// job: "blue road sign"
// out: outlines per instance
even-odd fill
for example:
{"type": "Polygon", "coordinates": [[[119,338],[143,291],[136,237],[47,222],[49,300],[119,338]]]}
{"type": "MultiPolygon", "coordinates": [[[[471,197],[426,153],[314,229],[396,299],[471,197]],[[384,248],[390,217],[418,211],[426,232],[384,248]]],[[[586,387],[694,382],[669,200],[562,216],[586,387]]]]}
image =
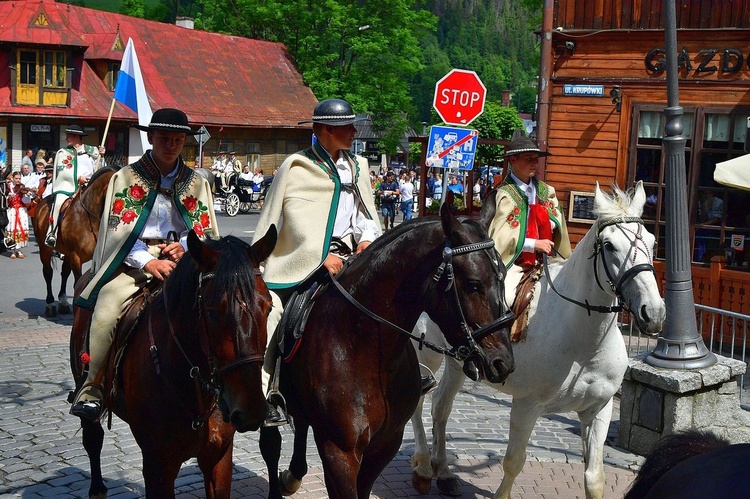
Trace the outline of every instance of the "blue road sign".
{"type": "Polygon", "coordinates": [[[474,161],[478,136],[477,130],[442,126],[432,126],[430,130],[427,151],[426,163],[428,167],[434,167],[464,170],[472,170],[474,161]]]}

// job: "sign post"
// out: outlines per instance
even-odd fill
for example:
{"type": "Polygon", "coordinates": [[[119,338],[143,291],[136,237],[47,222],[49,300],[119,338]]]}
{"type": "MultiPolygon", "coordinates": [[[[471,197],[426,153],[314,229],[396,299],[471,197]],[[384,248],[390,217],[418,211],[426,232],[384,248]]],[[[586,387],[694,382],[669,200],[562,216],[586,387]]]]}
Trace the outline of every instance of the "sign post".
{"type": "Polygon", "coordinates": [[[199,144],[199,156],[198,154],[199,159],[198,168],[202,168],[203,152],[203,146],[211,137],[208,131],[205,126],[201,126],[198,131],[198,132],[194,137],[199,144]]]}
{"type": "Polygon", "coordinates": [[[435,93],[433,105],[443,122],[450,125],[465,126],[469,124],[483,112],[486,98],[486,88],[475,72],[459,69],[453,69],[436,83],[435,93]]]}

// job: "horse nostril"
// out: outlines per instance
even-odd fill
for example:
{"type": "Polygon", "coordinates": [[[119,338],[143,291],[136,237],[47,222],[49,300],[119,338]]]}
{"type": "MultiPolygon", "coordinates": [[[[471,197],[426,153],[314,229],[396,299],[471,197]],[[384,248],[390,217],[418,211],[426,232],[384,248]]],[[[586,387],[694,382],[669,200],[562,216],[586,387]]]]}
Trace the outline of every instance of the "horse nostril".
{"type": "Polygon", "coordinates": [[[648,323],[650,320],[647,311],[646,305],[643,305],[641,308],[641,316],[644,322],[648,323]]]}

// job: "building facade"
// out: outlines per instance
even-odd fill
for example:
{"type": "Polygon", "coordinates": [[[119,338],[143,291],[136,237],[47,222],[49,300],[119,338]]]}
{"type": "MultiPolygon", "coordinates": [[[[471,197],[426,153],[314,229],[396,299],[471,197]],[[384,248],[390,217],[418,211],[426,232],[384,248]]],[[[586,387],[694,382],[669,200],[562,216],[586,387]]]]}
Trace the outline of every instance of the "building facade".
{"type": "Polygon", "coordinates": [[[269,173],[290,153],[308,146],[311,140],[311,126],[297,123],[308,118],[317,101],[282,44],[193,30],[190,23],[171,25],[44,0],[0,1],[0,161],[19,167],[26,149],[44,149],[52,153],[64,143],[64,129],[68,124],[77,123],[87,131],[86,144],[105,144],[109,162],[126,163],[141,155],[138,134],[129,126],[138,122],[135,112],[117,102],[112,109],[112,119],[105,139],[104,134],[123,53],[128,39],[133,38],[151,108],[175,107],[185,111],[192,125],[206,127],[212,138],[200,149],[197,141],[189,140],[182,154],[191,166],[200,161],[199,152],[203,152],[203,163],[209,166],[218,150],[235,151],[242,162],[266,169],[269,173]]]}
{"type": "MultiPolygon", "coordinates": [[[[632,187],[638,180],[644,183],[648,198],[643,216],[649,230],[657,236],[656,265],[662,273],[665,244],[664,159],[661,147],[667,98],[664,41],[664,18],[661,0],[557,0],[545,11],[541,75],[549,78],[549,85],[540,85],[539,139],[553,155],[546,160],[543,177],[558,189],[568,220],[572,240],[579,241],[591,226],[590,202],[596,182],[605,187],[614,183],[622,187],[632,187]]],[[[696,302],[750,314],[750,282],[748,278],[750,192],[725,187],[712,180],[716,163],[744,155],[750,111],[750,1],[703,1],[677,2],[677,28],[680,105],[684,108],[683,127],[687,141],[685,155],[690,234],[696,302]]]]}

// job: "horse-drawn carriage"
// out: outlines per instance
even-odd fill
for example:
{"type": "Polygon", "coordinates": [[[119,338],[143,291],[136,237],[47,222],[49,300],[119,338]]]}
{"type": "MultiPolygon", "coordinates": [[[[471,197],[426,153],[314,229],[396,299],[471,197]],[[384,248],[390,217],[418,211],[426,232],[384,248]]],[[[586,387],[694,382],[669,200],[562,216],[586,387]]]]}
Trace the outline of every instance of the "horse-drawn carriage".
{"type": "Polygon", "coordinates": [[[257,184],[251,180],[242,179],[239,175],[234,174],[230,178],[227,189],[223,190],[217,186],[216,191],[215,200],[222,211],[231,217],[236,216],[239,212],[246,213],[253,209],[260,209],[267,190],[273,180],[273,176],[265,176],[263,181],[257,184]]]}

